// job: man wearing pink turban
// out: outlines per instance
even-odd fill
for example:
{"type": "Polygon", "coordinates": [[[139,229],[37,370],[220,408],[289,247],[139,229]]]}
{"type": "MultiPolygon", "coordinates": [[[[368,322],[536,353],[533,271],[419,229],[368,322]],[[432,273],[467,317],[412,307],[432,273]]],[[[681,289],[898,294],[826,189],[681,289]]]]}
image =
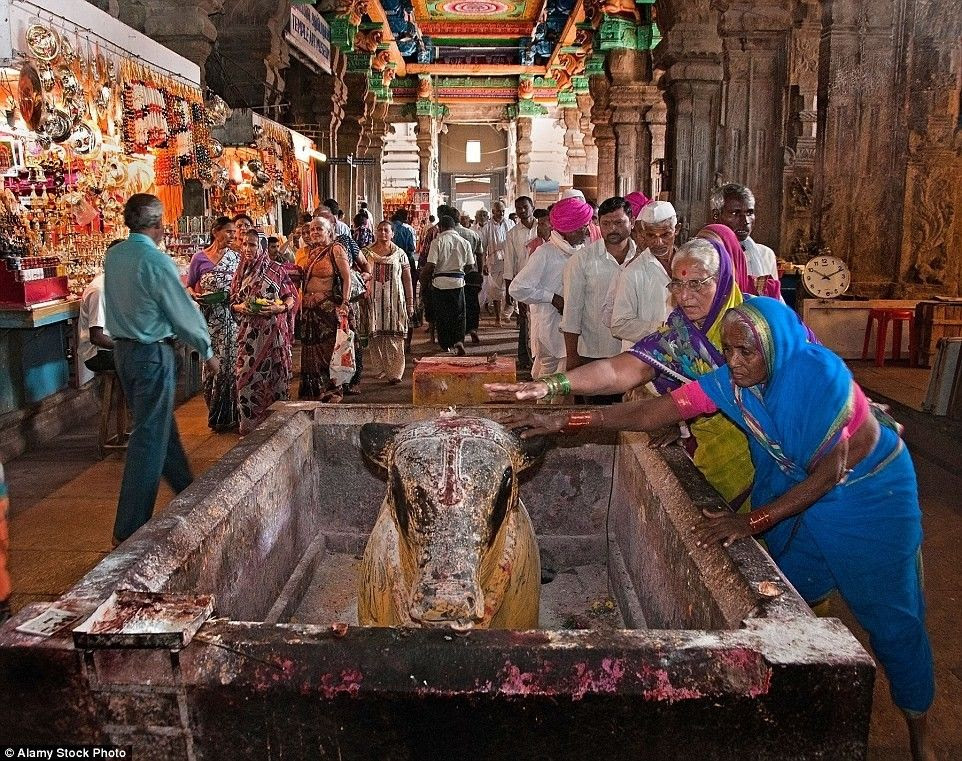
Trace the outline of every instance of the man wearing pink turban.
{"type": "Polygon", "coordinates": [[[625,200],[630,204],[632,211],[631,219],[633,223],[637,219],[639,214],[644,207],[650,203],[650,199],[643,193],[638,191],[634,191],[625,196],[625,200]]]}
{"type": "Polygon", "coordinates": [[[530,306],[530,337],[533,359],[532,378],[540,378],[563,370],[565,361],[565,345],[560,326],[564,306],[563,289],[563,276],[565,265],[574,253],[582,249],[588,232],[587,227],[593,215],[593,208],[580,197],[568,197],[554,204],[549,215],[552,231],[548,240],[533,252],[519,273],[512,280],[508,291],[512,297],[530,306]]]}

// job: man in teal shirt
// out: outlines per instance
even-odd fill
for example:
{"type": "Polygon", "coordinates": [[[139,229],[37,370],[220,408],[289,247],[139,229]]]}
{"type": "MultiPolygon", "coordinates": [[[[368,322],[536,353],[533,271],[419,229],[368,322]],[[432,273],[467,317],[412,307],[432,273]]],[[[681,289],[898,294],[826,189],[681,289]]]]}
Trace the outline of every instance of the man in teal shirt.
{"type": "Polygon", "coordinates": [[[132,534],[151,518],[161,475],[177,494],[194,480],[173,417],[176,376],[176,363],[173,342],[175,336],[196,350],[204,358],[206,371],[216,374],[219,369],[204,318],[186,292],[172,259],[156,246],[163,238],[163,204],[151,194],[134,194],[126,203],[123,215],[131,236],[106,252],[104,293],[107,331],[115,342],[115,367],[132,414],[132,425],[114,528],[114,546],[132,534]]]}

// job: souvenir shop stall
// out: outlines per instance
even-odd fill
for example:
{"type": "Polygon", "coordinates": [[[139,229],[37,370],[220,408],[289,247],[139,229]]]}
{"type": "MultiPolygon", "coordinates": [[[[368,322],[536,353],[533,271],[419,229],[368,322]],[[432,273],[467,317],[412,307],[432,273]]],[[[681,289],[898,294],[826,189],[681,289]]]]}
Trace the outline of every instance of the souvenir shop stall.
{"type": "Polygon", "coordinates": [[[215,179],[210,142],[211,116],[200,92],[198,67],[88,3],[69,0],[44,0],[42,5],[22,0],[0,0],[0,251],[0,415],[25,411],[66,388],[71,375],[72,322],[80,310],[77,297],[102,265],[106,244],[127,234],[122,217],[123,204],[132,193],[151,192],[164,199],[167,223],[174,227],[183,209],[183,183],[193,178],[212,186],[215,179]]]}
{"type": "Polygon", "coordinates": [[[403,190],[385,189],[382,196],[382,206],[384,214],[389,219],[400,209],[406,210],[408,215],[408,222],[417,230],[430,214],[430,191],[410,187],[403,190]]]}
{"type": "Polygon", "coordinates": [[[250,110],[238,109],[233,112],[223,125],[213,130],[212,150],[216,162],[214,184],[210,193],[211,216],[248,214],[266,235],[284,235],[296,226],[296,211],[315,209],[320,203],[316,174],[311,162],[314,143],[307,137],[250,110]]]}

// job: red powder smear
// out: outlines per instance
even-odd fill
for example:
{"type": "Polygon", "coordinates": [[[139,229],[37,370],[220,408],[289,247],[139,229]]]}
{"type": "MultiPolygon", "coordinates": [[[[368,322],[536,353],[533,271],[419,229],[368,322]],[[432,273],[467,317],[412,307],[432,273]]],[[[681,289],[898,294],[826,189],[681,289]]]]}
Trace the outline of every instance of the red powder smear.
{"type": "Polygon", "coordinates": [[[584,664],[577,664],[576,669],[577,674],[576,681],[572,694],[572,700],[580,700],[588,693],[612,693],[616,692],[625,672],[621,660],[606,658],[602,661],[601,670],[597,675],[584,664]]]}
{"type": "Polygon", "coordinates": [[[500,693],[510,695],[517,695],[540,694],[542,691],[534,685],[535,675],[530,673],[524,673],[516,666],[510,663],[506,663],[505,668],[502,672],[502,682],[498,690],[500,693]]]}
{"type": "Polygon", "coordinates": [[[687,270],[682,270],[681,274],[682,274],[683,278],[685,276],[687,276],[687,270]]]}
{"type": "Polygon", "coordinates": [[[363,675],[358,670],[342,670],[339,678],[332,674],[326,674],[321,678],[320,691],[326,699],[330,699],[341,693],[345,693],[355,697],[360,689],[360,685],[363,680],[363,675]]]}
{"type": "Polygon", "coordinates": [[[673,702],[678,700],[695,699],[703,697],[702,693],[692,688],[675,687],[671,683],[667,670],[663,669],[655,669],[646,665],[638,676],[644,683],[649,683],[653,680],[655,684],[652,688],[643,691],[643,695],[646,700],[653,700],[673,702]]]}

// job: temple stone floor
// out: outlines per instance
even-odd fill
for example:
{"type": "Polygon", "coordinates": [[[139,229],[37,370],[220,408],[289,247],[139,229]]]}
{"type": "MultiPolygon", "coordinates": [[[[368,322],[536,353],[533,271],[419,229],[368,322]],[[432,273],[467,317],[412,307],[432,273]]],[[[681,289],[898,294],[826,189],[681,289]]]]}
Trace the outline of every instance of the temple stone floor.
{"type": "MultiPolygon", "coordinates": [[[[112,524],[124,462],[118,453],[99,459],[96,447],[96,419],[94,415],[48,445],[28,452],[5,465],[11,500],[9,563],[14,586],[13,605],[15,610],[32,601],[55,599],[109,553],[112,524]]],[[[930,371],[891,363],[880,369],[867,362],[852,362],[854,374],[873,398],[891,402],[897,418],[906,425],[906,437],[916,462],[925,531],[924,558],[929,627],[934,647],[938,693],[929,718],[940,759],[962,759],[962,565],[959,561],[962,528],[962,427],[920,412],[930,371]]],[[[176,416],[183,443],[196,475],[203,473],[239,440],[237,434],[213,434],[207,427],[204,400],[199,395],[179,407],[176,416]]],[[[904,723],[888,697],[888,682],[880,671],[876,684],[868,758],[872,761],[899,761],[909,758],[904,723]]],[[[411,360],[402,383],[391,387],[365,370],[361,396],[346,397],[346,403],[411,403],[411,360]]],[[[491,317],[482,317],[481,346],[468,345],[469,355],[516,354],[517,331],[512,327],[496,328],[491,317]]],[[[867,638],[840,601],[833,601],[830,613],[843,619],[867,647],[867,638]]],[[[438,353],[423,329],[418,329],[413,347],[414,357],[438,353]]],[[[174,495],[164,483],[157,497],[156,509],[162,510],[174,495]]]]}

